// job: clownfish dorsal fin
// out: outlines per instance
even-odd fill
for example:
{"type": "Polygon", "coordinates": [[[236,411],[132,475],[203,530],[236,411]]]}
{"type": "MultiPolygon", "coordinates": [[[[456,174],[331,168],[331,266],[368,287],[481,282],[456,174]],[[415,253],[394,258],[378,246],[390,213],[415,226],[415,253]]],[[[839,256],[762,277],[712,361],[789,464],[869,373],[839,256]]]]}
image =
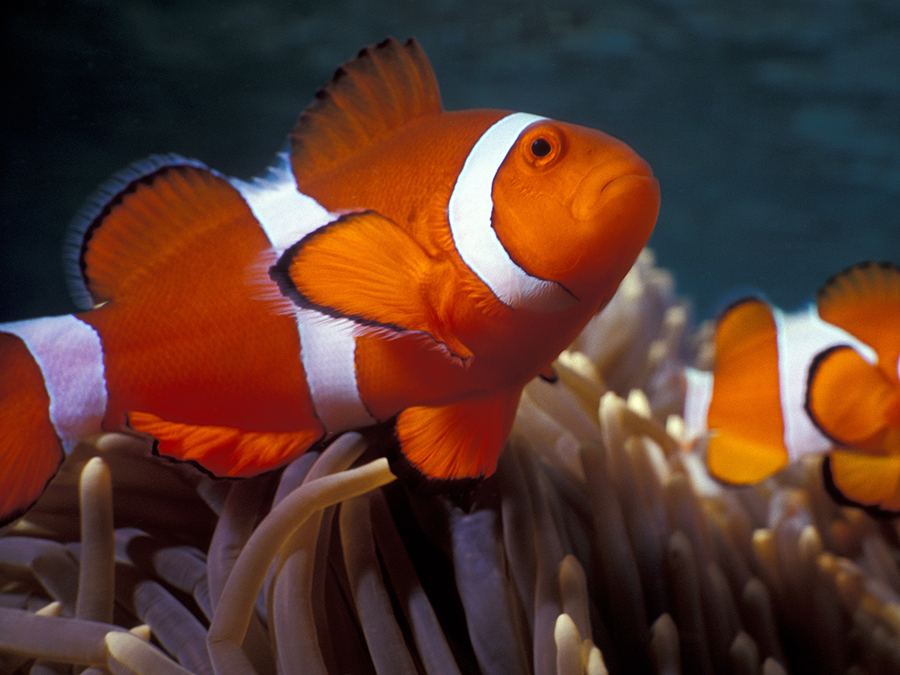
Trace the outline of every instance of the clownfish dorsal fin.
{"type": "Polygon", "coordinates": [[[404,44],[390,37],[376,46],[365,48],[352,60],[340,67],[327,85],[317,93],[315,101],[302,113],[290,136],[292,170],[299,186],[311,178],[336,166],[370,144],[382,135],[416,118],[441,112],[442,108],[437,82],[428,60],[416,41],[412,38],[404,44]]]}
{"type": "Polygon", "coordinates": [[[451,357],[464,362],[472,356],[472,351],[455,336],[453,329],[441,314],[453,292],[440,275],[440,263],[431,258],[415,239],[391,220],[374,211],[365,211],[345,215],[311,233],[286,250],[269,274],[284,294],[298,306],[319,311],[332,316],[351,319],[364,326],[398,332],[413,331],[428,335],[430,344],[444,351],[451,357]]]}
{"type": "Polygon", "coordinates": [[[197,162],[172,155],[153,157],[134,164],[116,175],[99,189],[86,203],[72,225],[67,246],[70,290],[79,307],[87,309],[133,292],[140,292],[144,284],[159,284],[153,273],[173,272],[178,254],[189,250],[192,236],[241,217],[253,217],[238,191],[223,177],[197,162]]]}
{"type": "Polygon", "coordinates": [[[873,348],[878,355],[879,362],[895,373],[900,353],[900,340],[895,339],[900,333],[900,268],[891,263],[879,263],[867,262],[847,268],[827,281],[817,294],[817,307],[819,315],[823,320],[845,330],[864,343],[873,348]]]}

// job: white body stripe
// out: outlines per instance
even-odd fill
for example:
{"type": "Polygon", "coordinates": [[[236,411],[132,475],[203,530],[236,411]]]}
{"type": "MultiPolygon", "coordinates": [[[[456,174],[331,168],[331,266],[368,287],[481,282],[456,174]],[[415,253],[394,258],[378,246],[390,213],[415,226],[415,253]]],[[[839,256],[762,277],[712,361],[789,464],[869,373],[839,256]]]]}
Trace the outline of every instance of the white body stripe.
{"type": "Polygon", "coordinates": [[[688,366],[684,369],[686,390],[684,415],[685,431],[685,439],[694,440],[704,435],[708,428],[707,422],[709,409],[711,403],[713,386],[713,373],[699,370],[688,366]]]}
{"type": "Polygon", "coordinates": [[[785,314],[777,308],[773,308],[777,333],[778,365],[779,386],[784,424],[784,440],[791,462],[805,454],[825,452],[834,445],[814,424],[805,410],[807,384],[810,368],[816,356],[823,351],[838,345],[847,345],[853,348],[868,362],[874,365],[878,357],[872,349],[845,331],[820,319],[813,306],[807,310],[794,314],[785,314]]]}
{"type": "Polygon", "coordinates": [[[301,355],[311,395],[317,416],[328,432],[338,432],[374,424],[376,420],[371,416],[361,400],[358,389],[355,368],[355,333],[359,327],[353,320],[333,318],[311,309],[298,309],[296,313],[301,343],[301,355]]]}
{"type": "Polygon", "coordinates": [[[72,315],[67,315],[0,324],[0,331],[15,334],[24,341],[43,374],[46,389],[50,398],[50,419],[68,454],[84,436],[101,432],[101,423],[106,410],[108,397],[104,369],[102,343],[94,328],[72,315]]]}
{"type": "Polygon", "coordinates": [[[330,213],[314,199],[298,191],[297,186],[286,157],[281,154],[278,165],[272,167],[266,177],[257,179],[250,183],[234,179],[229,180],[242,195],[263,229],[272,245],[279,255],[287,248],[311,232],[334,220],[336,216],[330,213]]]}
{"type": "MultiPolygon", "coordinates": [[[[359,396],[355,368],[355,332],[360,326],[351,320],[334,318],[312,309],[294,308],[300,344],[300,355],[316,414],[328,432],[337,432],[373,424],[377,421],[371,416],[359,396]]],[[[267,177],[248,183],[235,179],[231,181],[247,202],[278,255],[305,236],[337,218],[312,198],[299,192],[286,156],[281,156],[279,165],[271,169],[267,177]]]]}
{"type": "Polygon", "coordinates": [[[503,118],[490,127],[474,145],[458,177],[448,204],[448,213],[450,228],[457,250],[465,263],[491,290],[501,302],[509,306],[549,312],[570,305],[573,298],[560,284],[531,276],[511,259],[492,226],[493,201],[492,196],[493,182],[499,168],[522,132],[530,125],[545,118],[524,113],[514,113],[503,118]]]}

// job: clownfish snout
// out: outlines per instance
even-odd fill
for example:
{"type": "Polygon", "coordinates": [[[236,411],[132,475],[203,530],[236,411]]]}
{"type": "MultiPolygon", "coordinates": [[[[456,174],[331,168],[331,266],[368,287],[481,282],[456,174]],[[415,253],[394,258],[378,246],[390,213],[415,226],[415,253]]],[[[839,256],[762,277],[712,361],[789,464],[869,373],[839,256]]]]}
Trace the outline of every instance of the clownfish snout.
{"type": "Polygon", "coordinates": [[[567,273],[561,275],[560,281],[578,297],[590,297],[591,289],[606,287],[615,288],[627,272],[648,240],[655,226],[660,206],[660,187],[648,164],[630,149],[609,161],[601,163],[589,171],[580,182],[570,206],[572,216],[583,232],[579,258],[567,273]]]}
{"type": "Polygon", "coordinates": [[[572,216],[577,220],[585,221],[594,219],[602,212],[604,204],[615,195],[635,189],[658,193],[659,187],[650,167],[641,157],[632,152],[599,165],[589,171],[580,182],[571,206],[572,216]]]}

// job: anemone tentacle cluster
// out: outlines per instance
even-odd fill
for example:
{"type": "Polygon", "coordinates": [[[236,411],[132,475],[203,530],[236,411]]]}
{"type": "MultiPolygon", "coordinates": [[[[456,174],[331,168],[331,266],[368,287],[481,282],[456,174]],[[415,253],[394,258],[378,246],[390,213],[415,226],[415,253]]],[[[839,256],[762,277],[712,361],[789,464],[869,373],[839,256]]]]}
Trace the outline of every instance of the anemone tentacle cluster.
{"type": "Polygon", "coordinates": [[[86,666],[91,673],[560,673],[740,673],[900,673],[900,526],[833,503],[824,489],[816,461],[802,463],[753,488],[732,489],[711,481],[697,453],[684,451],[681,417],[682,367],[706,359],[709,332],[691,327],[686,304],[675,296],[673,280],[644,252],[612,301],[555,364],[559,382],[529,384],[496,474],[465,494],[435,493],[393,479],[377,436],[343,435],[274,473],[238,481],[214,481],[191,468],[152,457],[143,441],[116,433],[83,442],[34,509],[0,536],[0,673],[41,672],[60,663],[86,666]]]}

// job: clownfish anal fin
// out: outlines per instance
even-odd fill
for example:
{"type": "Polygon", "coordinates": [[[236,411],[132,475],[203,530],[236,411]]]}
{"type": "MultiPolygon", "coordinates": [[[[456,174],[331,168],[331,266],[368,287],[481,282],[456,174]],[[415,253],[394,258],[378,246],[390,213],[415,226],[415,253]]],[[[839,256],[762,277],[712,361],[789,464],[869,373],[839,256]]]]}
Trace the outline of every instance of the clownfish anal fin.
{"type": "Polygon", "coordinates": [[[842,344],[819,354],[810,368],[805,405],[808,414],[819,429],[837,443],[862,448],[876,449],[888,422],[889,409],[896,396],[896,388],[885,376],[881,370],[871,365],[855,350],[842,344]]]}
{"type": "Polygon", "coordinates": [[[396,433],[404,456],[422,475],[429,479],[446,480],[487,477],[494,473],[498,459],[509,435],[522,390],[502,391],[488,396],[468,399],[457,403],[436,407],[413,407],[403,410],[397,418],[396,433]]]}
{"type": "Polygon", "coordinates": [[[384,134],[415,118],[441,112],[442,108],[437,82],[428,60],[416,41],[411,39],[404,44],[389,38],[376,46],[363,49],[357,57],[339,68],[330,82],[317,94],[316,99],[301,115],[290,136],[292,168],[298,184],[302,185],[305,181],[336,166],[384,134]]]}
{"type": "Polygon", "coordinates": [[[10,521],[26,511],[39,497],[66,456],[49,416],[50,399],[45,388],[43,374],[23,341],[16,335],[0,332],[0,467],[4,467],[0,475],[0,525],[10,521]]]}
{"type": "Polygon", "coordinates": [[[838,502],[864,508],[874,515],[893,516],[900,514],[900,455],[876,455],[845,451],[831,451],[823,463],[823,473],[826,487],[838,502]]]}
{"type": "Polygon", "coordinates": [[[455,336],[440,315],[439,289],[434,276],[440,266],[412,237],[390,220],[373,211],[348,214],[320,228],[287,249],[270,273],[285,295],[299,306],[318,310],[330,315],[352,319],[363,325],[400,332],[411,331],[427,334],[433,340],[432,345],[438,346],[463,362],[472,356],[472,351],[455,336]]]}
{"type": "Polygon", "coordinates": [[[155,453],[193,463],[216,477],[239,477],[252,476],[284,465],[304,452],[323,435],[322,428],[280,432],[249,431],[230,427],[206,425],[195,425],[165,420],[149,413],[133,411],[128,414],[128,425],[136,431],[150,435],[156,440],[155,453]]]}

